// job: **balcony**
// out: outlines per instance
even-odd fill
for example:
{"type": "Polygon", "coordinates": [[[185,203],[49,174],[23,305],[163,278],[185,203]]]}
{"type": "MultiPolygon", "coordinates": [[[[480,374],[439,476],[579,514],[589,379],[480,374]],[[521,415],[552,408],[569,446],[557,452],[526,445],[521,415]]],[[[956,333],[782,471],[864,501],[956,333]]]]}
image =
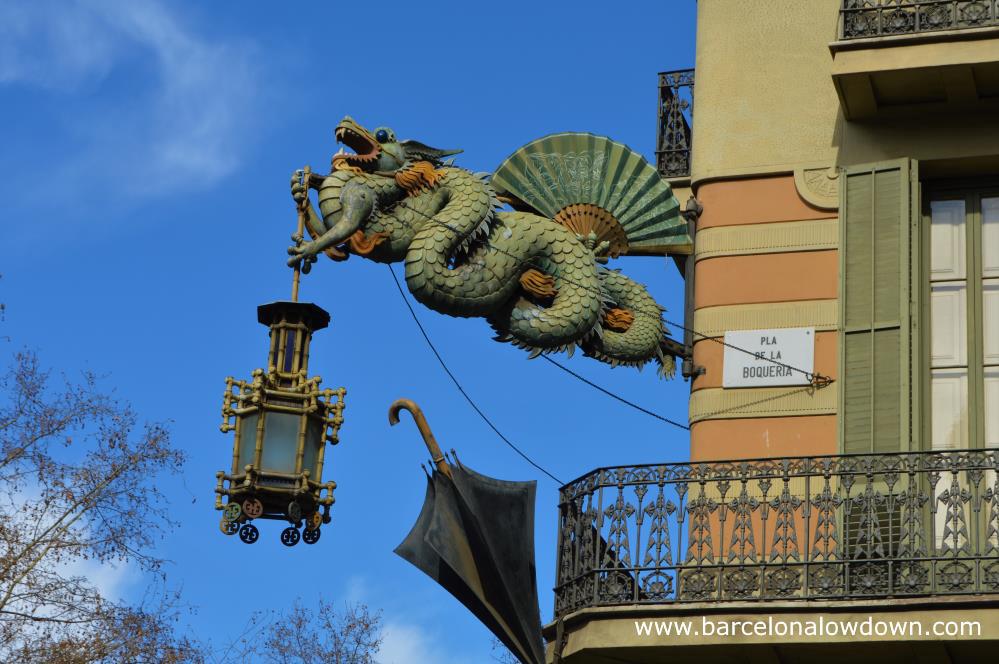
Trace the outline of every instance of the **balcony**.
{"type": "Polygon", "coordinates": [[[694,83],[694,69],[686,69],[659,73],[658,127],[657,131],[656,156],[657,169],[661,176],[668,179],[684,180],[689,178],[691,165],[693,95],[694,83]]]}
{"type": "MultiPolygon", "coordinates": [[[[578,479],[561,488],[555,614],[556,621],[546,629],[553,640],[561,629],[564,662],[644,661],[704,661],[707,647],[723,661],[724,640],[708,640],[695,647],[681,639],[637,639],[628,625],[638,617],[657,618],[692,614],[805,616],[829,611],[857,611],[895,616],[935,615],[945,607],[951,615],[985,616],[999,624],[999,450],[987,450],[788,458],[603,468],[578,479]]],[[[772,662],[800,656],[809,645],[778,638],[774,643],[746,641],[736,649],[755,646],[781,650],[772,662]]],[[[877,661],[893,662],[890,641],[877,661]]],[[[837,657],[854,655],[842,648],[821,651],[837,657]]]]}
{"type": "Polygon", "coordinates": [[[891,119],[935,112],[950,113],[995,112],[999,107],[999,0],[843,0],[840,11],[838,40],[830,44],[833,60],[832,75],[845,117],[852,120],[891,119]]]}
{"type": "Polygon", "coordinates": [[[845,40],[898,35],[907,35],[949,30],[964,30],[999,25],[999,0],[843,0],[840,16],[840,37],[845,40]]]}

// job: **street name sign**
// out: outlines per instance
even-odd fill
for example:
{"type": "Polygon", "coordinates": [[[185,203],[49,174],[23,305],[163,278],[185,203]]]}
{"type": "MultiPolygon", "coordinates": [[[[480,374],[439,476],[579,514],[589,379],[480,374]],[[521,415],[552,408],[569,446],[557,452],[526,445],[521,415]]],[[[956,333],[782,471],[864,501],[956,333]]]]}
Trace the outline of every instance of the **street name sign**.
{"type": "Polygon", "coordinates": [[[814,366],[815,336],[814,328],[786,328],[782,329],[731,331],[724,334],[725,343],[723,361],[723,388],[794,386],[810,384],[814,366]]]}

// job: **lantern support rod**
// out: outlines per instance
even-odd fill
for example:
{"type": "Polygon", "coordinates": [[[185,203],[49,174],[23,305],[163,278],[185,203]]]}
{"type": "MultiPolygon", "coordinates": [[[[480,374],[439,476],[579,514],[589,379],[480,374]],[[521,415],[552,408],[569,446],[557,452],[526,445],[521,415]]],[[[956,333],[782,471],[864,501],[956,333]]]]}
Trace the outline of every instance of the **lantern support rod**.
{"type": "Polygon", "coordinates": [[[410,412],[424,441],[438,471],[452,479],[451,470],[432,432],[420,407],[410,399],[402,398],[392,403],[388,412],[389,423],[394,426],[399,423],[399,411],[404,409],[410,412]]]}
{"type": "MultiPolygon", "coordinates": [[[[301,182],[305,190],[305,195],[302,200],[297,206],[297,230],[295,236],[292,238],[297,244],[304,240],[305,224],[305,219],[308,212],[309,203],[308,194],[308,185],[311,173],[310,167],[307,164],[302,171],[301,182]]],[[[303,260],[298,260],[294,266],[291,296],[291,302],[298,302],[299,289],[302,270],[303,260]]]]}

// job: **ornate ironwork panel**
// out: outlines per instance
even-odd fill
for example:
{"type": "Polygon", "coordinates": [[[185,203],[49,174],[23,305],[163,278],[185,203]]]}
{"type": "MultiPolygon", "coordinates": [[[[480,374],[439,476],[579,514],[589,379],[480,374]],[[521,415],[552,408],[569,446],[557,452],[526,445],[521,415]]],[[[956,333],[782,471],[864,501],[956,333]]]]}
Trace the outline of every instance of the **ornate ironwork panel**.
{"type": "Polygon", "coordinates": [[[824,600],[999,592],[999,449],[810,457],[601,468],[561,488],[555,615],[562,616],[584,607],[689,602],[824,600]]]}
{"type": "Polygon", "coordinates": [[[656,155],[658,172],[664,177],[685,177],[690,175],[691,160],[694,77],[694,69],[686,69],[659,73],[659,86],[658,123],[656,155]]]}
{"type": "Polygon", "coordinates": [[[851,39],[922,33],[944,30],[975,28],[999,25],[999,0],[843,0],[841,9],[840,32],[841,39],[851,39]]]}

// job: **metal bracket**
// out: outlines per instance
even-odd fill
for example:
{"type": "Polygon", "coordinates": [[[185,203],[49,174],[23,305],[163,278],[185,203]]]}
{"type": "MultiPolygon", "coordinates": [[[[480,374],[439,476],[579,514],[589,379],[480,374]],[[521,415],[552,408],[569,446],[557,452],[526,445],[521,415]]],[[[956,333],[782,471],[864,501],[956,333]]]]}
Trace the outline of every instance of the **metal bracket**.
{"type": "Polygon", "coordinates": [[[684,379],[696,378],[697,377],[706,374],[706,368],[703,366],[693,364],[692,359],[688,359],[683,360],[681,367],[681,374],[684,379]]]}
{"type": "Polygon", "coordinates": [[[686,202],[684,209],[680,214],[688,221],[697,223],[696,222],[703,212],[703,206],[698,199],[691,195],[686,202]]]}
{"type": "MultiPolygon", "coordinates": [[[[683,272],[685,281],[684,308],[684,325],[688,328],[684,330],[684,348],[683,361],[681,367],[681,376],[686,380],[702,375],[706,372],[705,366],[694,366],[692,359],[694,336],[692,329],[694,308],[694,289],[696,257],[693,252],[687,257],[683,272]]],[[[696,237],[697,223],[703,212],[703,205],[692,195],[687,199],[684,209],[681,214],[687,222],[689,235],[696,249],[696,237]]]]}
{"type": "Polygon", "coordinates": [[[681,358],[685,361],[689,360],[691,353],[691,348],[671,338],[666,338],[661,343],[663,349],[669,354],[675,357],[681,358]]]}

